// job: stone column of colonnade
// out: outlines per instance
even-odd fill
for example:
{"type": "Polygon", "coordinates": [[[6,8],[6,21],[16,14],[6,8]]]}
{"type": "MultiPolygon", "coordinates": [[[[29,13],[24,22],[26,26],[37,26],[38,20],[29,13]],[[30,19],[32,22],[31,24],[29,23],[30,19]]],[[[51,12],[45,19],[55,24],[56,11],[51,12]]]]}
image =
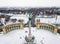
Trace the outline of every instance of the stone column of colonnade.
{"type": "Polygon", "coordinates": [[[19,26],[20,24],[20,29],[23,29],[24,27],[24,26],[23,22],[20,22],[19,26]]]}
{"type": "Polygon", "coordinates": [[[39,29],[45,29],[55,33],[57,33],[58,29],[57,27],[52,25],[43,23],[37,22],[36,24],[36,28],[39,29]]]}
{"type": "Polygon", "coordinates": [[[2,27],[3,33],[6,33],[6,28],[4,27],[2,27]]]}
{"type": "Polygon", "coordinates": [[[24,23],[22,22],[19,23],[7,25],[2,27],[3,33],[6,33],[12,30],[17,29],[23,29],[24,27],[24,23]]]}
{"type": "Polygon", "coordinates": [[[36,28],[39,29],[40,27],[40,22],[37,22],[36,24],[36,28]]]}
{"type": "Polygon", "coordinates": [[[54,33],[57,33],[58,29],[56,26],[54,29],[54,33]]]}

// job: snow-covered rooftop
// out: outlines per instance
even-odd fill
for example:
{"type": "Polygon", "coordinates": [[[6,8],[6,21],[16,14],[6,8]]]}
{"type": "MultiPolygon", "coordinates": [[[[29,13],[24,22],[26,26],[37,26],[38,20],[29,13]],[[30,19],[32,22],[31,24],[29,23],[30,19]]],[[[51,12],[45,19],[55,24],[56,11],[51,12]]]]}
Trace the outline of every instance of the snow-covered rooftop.
{"type": "Polygon", "coordinates": [[[22,22],[27,23],[28,19],[29,18],[25,15],[21,14],[22,15],[18,14],[20,15],[14,15],[11,17],[9,18],[12,19],[23,20],[25,20],[22,22]]]}

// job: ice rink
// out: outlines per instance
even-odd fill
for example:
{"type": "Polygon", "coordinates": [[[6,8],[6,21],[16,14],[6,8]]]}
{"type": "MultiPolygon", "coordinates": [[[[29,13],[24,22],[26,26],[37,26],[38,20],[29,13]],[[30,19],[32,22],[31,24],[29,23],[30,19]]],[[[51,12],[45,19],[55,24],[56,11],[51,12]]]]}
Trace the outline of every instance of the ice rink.
{"type": "MultiPolygon", "coordinates": [[[[32,37],[33,36],[35,36],[35,41],[33,41],[37,44],[60,44],[60,35],[59,34],[55,34],[50,31],[41,29],[37,29],[34,27],[35,28],[31,28],[32,37]]],[[[25,36],[28,35],[28,28],[27,27],[23,29],[19,29],[13,30],[11,31],[6,34],[0,34],[0,43],[3,44],[23,44],[27,41],[25,41],[25,36]]]]}

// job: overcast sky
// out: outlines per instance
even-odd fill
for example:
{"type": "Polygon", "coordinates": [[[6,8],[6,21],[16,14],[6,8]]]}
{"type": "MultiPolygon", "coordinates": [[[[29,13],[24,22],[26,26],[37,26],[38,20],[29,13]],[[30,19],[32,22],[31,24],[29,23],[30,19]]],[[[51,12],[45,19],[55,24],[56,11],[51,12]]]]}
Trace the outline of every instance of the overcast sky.
{"type": "Polygon", "coordinates": [[[60,7],[60,0],[0,0],[0,7],[53,7],[51,6],[56,7],[60,7]]]}

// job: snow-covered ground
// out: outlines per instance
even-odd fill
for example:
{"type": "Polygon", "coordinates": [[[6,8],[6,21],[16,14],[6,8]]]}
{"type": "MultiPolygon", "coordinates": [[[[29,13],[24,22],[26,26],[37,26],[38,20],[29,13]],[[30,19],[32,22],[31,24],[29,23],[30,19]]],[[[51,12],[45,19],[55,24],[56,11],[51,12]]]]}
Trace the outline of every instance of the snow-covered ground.
{"type": "MultiPolygon", "coordinates": [[[[23,29],[18,29],[11,31],[6,34],[0,34],[0,44],[23,44],[27,41],[25,41],[25,36],[28,35],[28,28],[26,27],[23,29]]],[[[35,36],[35,41],[33,41],[37,44],[41,44],[42,41],[43,43],[44,44],[60,44],[60,35],[59,34],[55,34],[51,32],[46,30],[38,29],[31,27],[31,31],[33,36],[35,36]]]]}
{"type": "MultiPolygon", "coordinates": [[[[48,30],[36,29],[35,27],[34,28],[33,27],[31,27],[32,36],[35,36],[35,41],[34,41],[36,44],[42,44],[43,43],[43,44],[60,44],[60,35],[59,34],[55,34],[51,32],[46,30],[48,30]]],[[[24,29],[15,29],[15,30],[11,31],[6,34],[0,34],[0,44],[24,44],[26,41],[25,41],[25,36],[28,35],[28,30],[29,28],[26,27],[24,29]]],[[[23,15],[21,15],[19,16],[19,15],[12,16],[11,18],[23,19],[26,24],[28,22],[28,17],[25,16],[23,17],[23,15]]],[[[55,18],[52,19],[40,19],[42,22],[48,22],[48,23],[55,22],[55,18]],[[51,20],[52,20],[52,21],[51,20]],[[49,21],[49,22],[48,21],[49,21]]],[[[11,22],[8,22],[6,25],[10,24],[11,22]]],[[[59,22],[60,16],[58,20],[59,22]]]]}

